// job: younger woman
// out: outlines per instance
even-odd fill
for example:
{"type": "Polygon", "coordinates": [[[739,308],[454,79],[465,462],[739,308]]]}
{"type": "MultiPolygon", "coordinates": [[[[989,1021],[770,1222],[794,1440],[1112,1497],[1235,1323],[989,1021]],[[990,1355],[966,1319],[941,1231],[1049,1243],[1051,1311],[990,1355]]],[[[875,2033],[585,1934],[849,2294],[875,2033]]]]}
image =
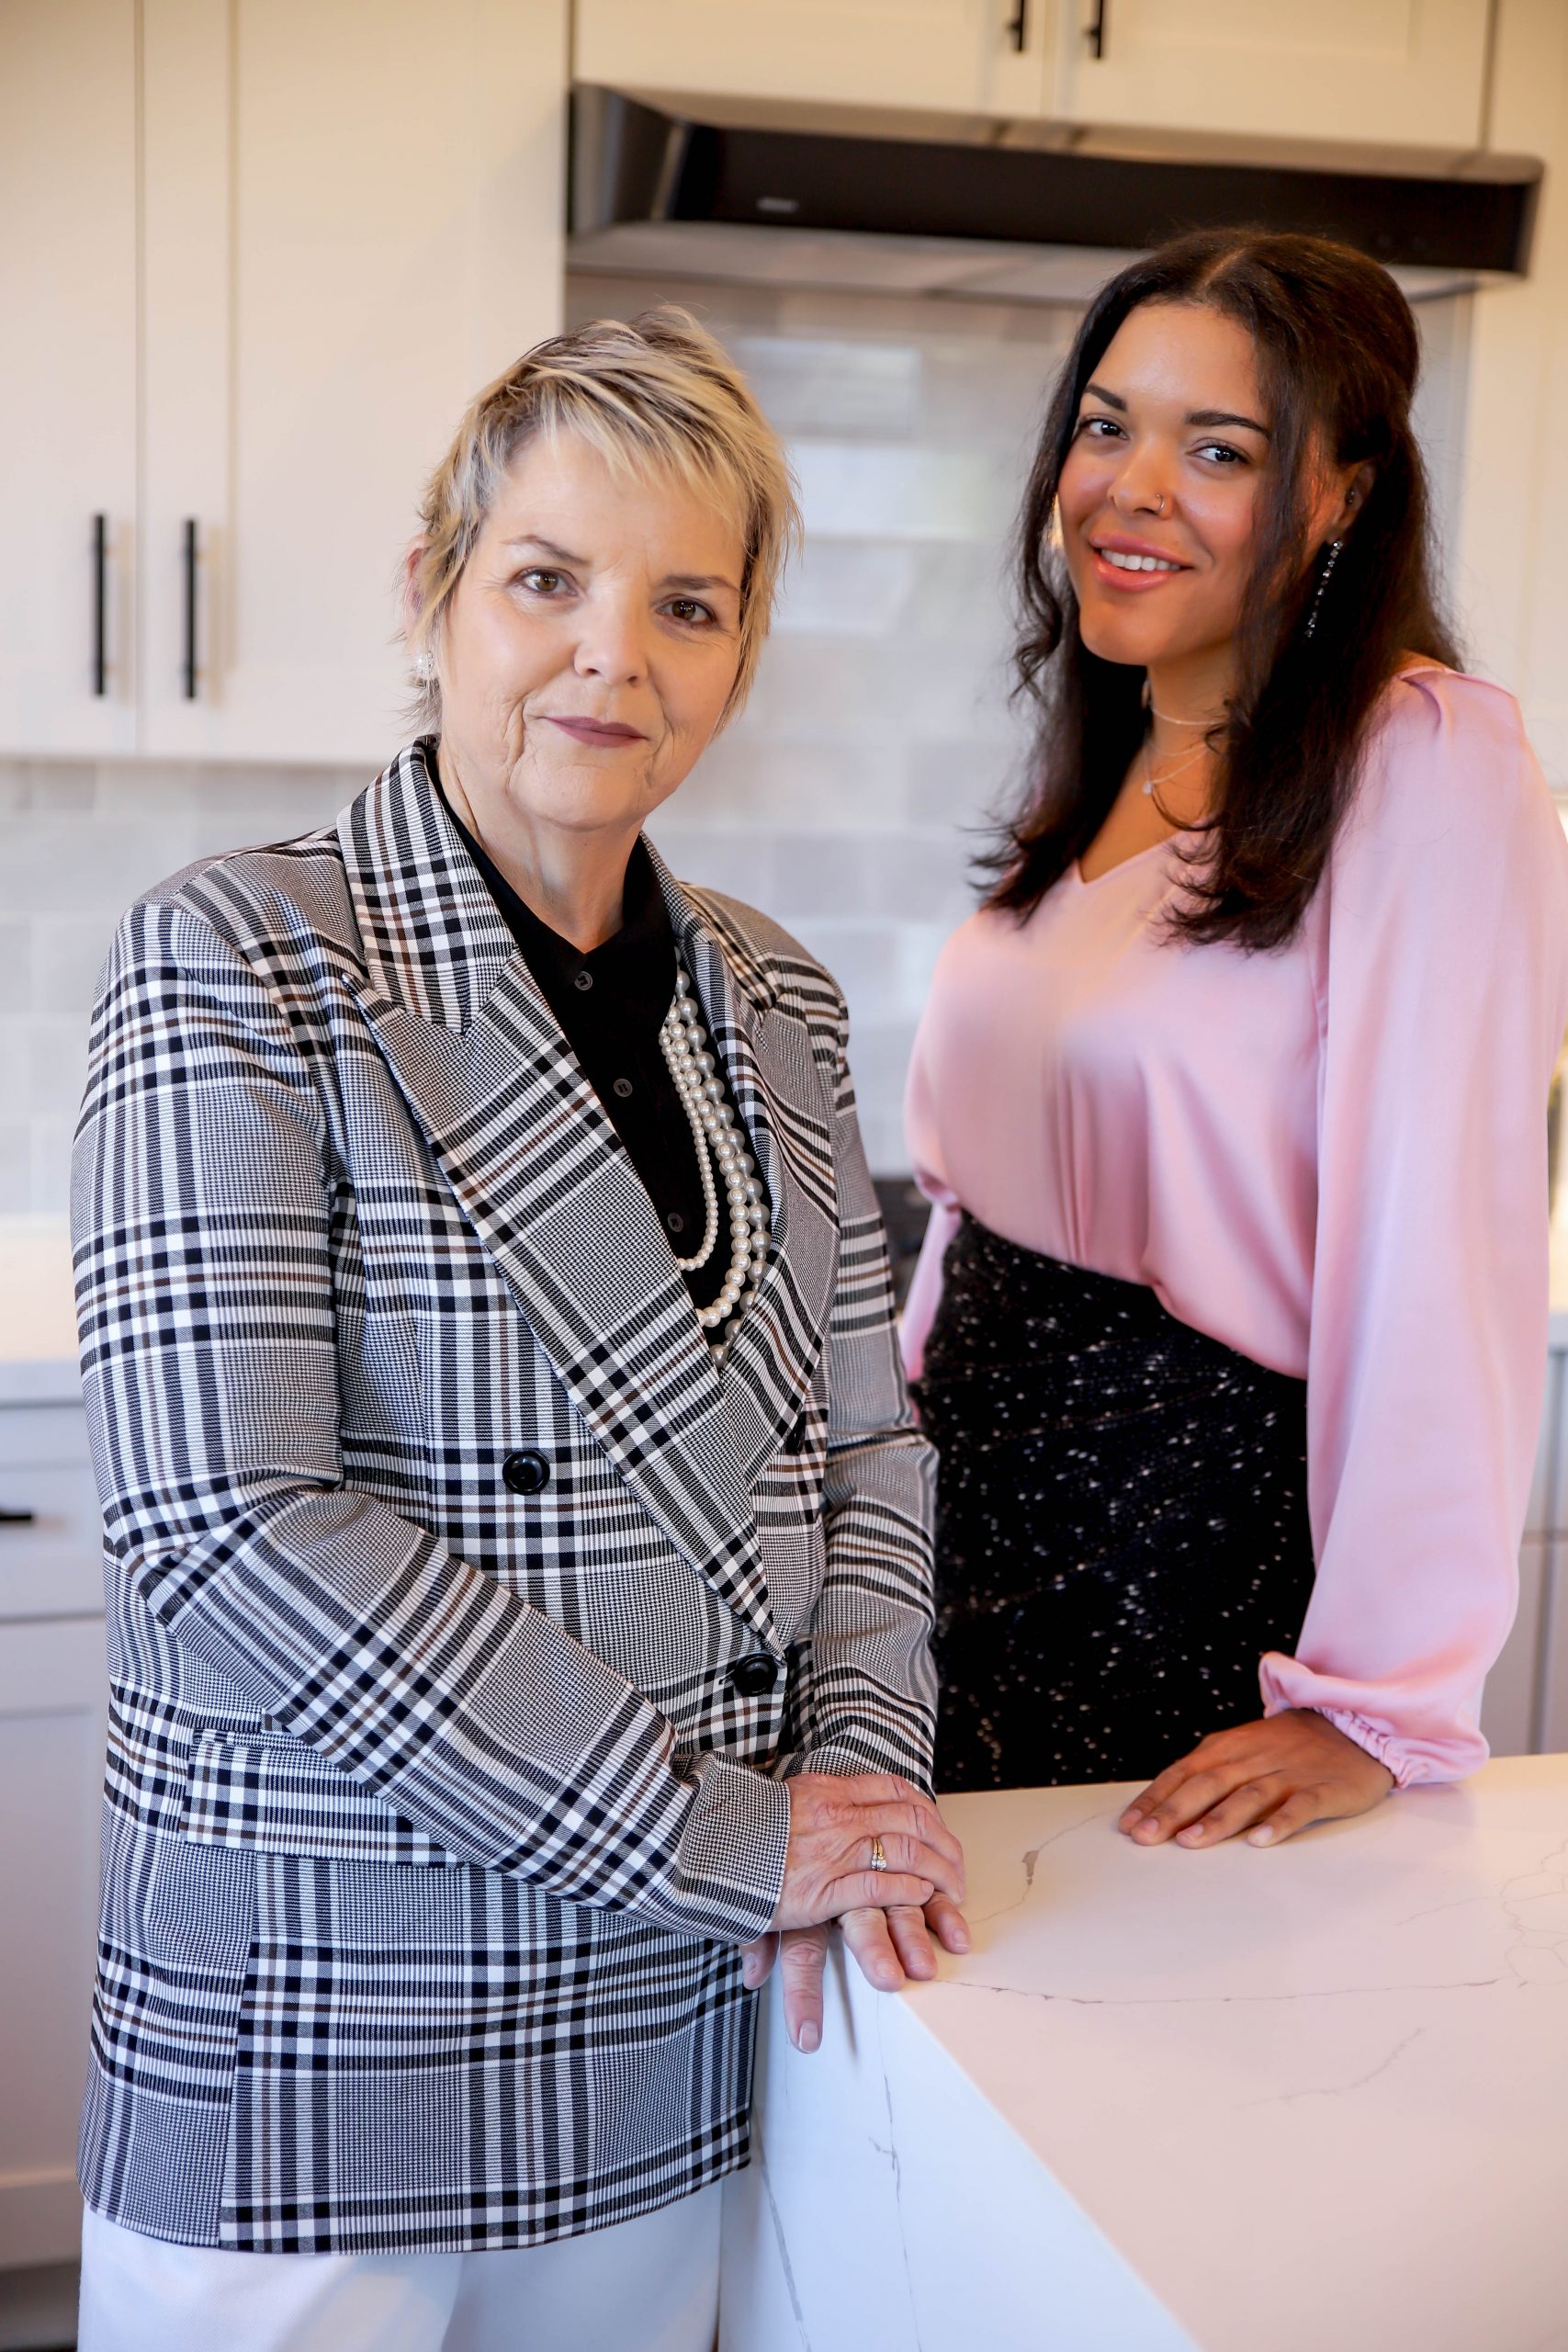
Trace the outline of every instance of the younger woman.
{"type": "Polygon", "coordinates": [[[1033,791],[998,856],[991,896],[945,948],[917,1046],[908,1105],[913,1157],[936,1204],[906,1329],[927,1431],[939,1444],[940,1788],[1152,1780],[1122,1817],[1139,1841],[1279,1840],[1314,1818],[1365,1810],[1393,1785],[1463,1774],[1483,1760],[1479,1690],[1508,1629],[1546,1356],[1545,1091],[1568,1010],[1568,850],[1509,695],[1461,673],[1433,600],[1423,474],[1409,420],[1419,348],[1410,308],[1382,269],[1318,239],[1219,232],[1184,238],[1121,273],[1087,316],[1049,413],[1021,520],[1021,685],[1039,712],[1033,791]]]}

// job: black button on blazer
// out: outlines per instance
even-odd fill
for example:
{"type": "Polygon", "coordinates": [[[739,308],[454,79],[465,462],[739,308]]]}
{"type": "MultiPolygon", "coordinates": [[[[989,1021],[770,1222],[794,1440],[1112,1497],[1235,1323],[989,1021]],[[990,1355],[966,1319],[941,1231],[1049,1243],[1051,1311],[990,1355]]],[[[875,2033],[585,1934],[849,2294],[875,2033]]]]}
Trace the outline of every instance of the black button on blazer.
{"type": "Polygon", "coordinates": [[[504,1484],[514,1494],[526,1497],[538,1493],[547,1485],[550,1477],[550,1465],[545,1455],[536,1449],[526,1448],[511,1453],[502,1463],[502,1474],[504,1484]]]}

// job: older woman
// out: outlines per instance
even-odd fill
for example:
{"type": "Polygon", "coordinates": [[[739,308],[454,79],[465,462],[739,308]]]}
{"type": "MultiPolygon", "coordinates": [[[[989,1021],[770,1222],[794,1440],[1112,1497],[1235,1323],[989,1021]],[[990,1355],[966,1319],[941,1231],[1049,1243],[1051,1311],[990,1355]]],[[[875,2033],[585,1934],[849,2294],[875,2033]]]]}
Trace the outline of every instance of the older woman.
{"type": "Polygon", "coordinates": [[[718,347],[677,313],[545,344],[478,398],[430,487],[407,600],[427,729],[333,827],[176,876],[129,915],[102,981],[75,1185],[85,1382],[106,1518],[113,1700],[101,1960],[83,2146],[87,2352],[607,2346],[698,2352],[714,2329],[718,2179],[746,2158],[752,2002],[778,1931],[793,1938],[787,2007],[802,2046],[815,2046],[825,1923],[839,1917],[874,1982],[931,1972],[926,1923],[958,1948],[961,1858],[930,1803],[929,1465],[897,1371],[885,1250],[852,1112],[841,997],[827,974],[762,916],[672,881],[640,832],[746,693],[792,515],[782,452],[718,347]]]}

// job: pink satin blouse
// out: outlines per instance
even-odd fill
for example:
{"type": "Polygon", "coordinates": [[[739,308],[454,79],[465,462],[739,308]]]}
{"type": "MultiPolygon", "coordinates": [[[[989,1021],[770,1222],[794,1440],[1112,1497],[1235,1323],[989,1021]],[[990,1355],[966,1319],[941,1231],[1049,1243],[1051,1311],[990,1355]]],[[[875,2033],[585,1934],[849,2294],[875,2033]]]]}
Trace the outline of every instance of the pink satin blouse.
{"type": "Polygon", "coordinates": [[[905,1319],[906,1360],[917,1373],[959,1205],[1010,1240],[1089,1270],[1153,1286],[1171,1314],[1257,1361],[1307,1381],[1310,1514],[1318,1574],[1296,1657],[1267,1653],[1260,1668],[1264,1709],[1318,1708],[1408,1782],[1461,1776],[1485,1759],[1478,1721],[1481,1683],[1508,1632],[1544,1383],[1548,1302],[1544,1104],[1568,1010],[1568,847],[1511,696],[1497,687],[1423,663],[1391,685],[1354,809],[1296,939],[1275,954],[1163,942],[1158,924],[1178,885],[1178,844],[1160,844],[1087,884],[1073,867],[1027,921],[979,912],[946,944],[916,1043],[906,1107],[919,1180],[936,1204],[905,1319]]]}

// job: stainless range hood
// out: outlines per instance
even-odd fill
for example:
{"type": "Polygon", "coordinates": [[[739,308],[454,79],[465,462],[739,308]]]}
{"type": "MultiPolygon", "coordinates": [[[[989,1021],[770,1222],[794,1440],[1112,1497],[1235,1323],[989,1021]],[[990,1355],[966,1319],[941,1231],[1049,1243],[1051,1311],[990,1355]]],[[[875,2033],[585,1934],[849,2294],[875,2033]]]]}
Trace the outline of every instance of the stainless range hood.
{"type": "Polygon", "coordinates": [[[569,265],[575,269],[941,294],[953,298],[1081,302],[1122,258],[1185,228],[1238,223],[1335,235],[1384,261],[1415,297],[1451,292],[1527,269],[1540,166],[1530,158],[1290,142],[1129,133],[994,118],[694,97],[581,85],[572,92],[569,265]]]}

